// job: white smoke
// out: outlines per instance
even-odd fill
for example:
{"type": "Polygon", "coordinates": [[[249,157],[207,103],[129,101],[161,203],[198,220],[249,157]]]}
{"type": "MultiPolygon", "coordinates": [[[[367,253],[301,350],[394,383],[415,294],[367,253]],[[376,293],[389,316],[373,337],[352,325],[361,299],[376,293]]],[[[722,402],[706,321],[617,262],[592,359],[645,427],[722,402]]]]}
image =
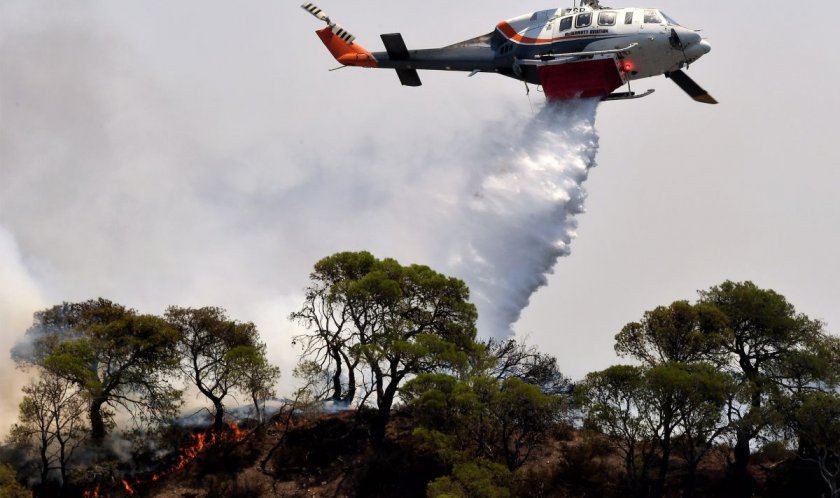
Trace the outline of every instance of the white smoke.
{"type": "Polygon", "coordinates": [[[511,327],[518,319],[533,293],[547,282],[547,277],[559,257],[567,255],[578,224],[574,216],[583,212],[586,193],[582,186],[595,162],[598,145],[598,137],[594,124],[598,100],[579,100],[546,104],[535,117],[520,123],[507,123],[505,129],[518,130],[510,136],[504,135],[491,144],[479,144],[482,158],[491,158],[488,169],[479,173],[468,185],[479,185],[459,212],[465,224],[462,242],[455,249],[453,271],[467,281],[479,311],[479,332],[501,338],[511,335],[511,327]]]}
{"type": "Polygon", "coordinates": [[[17,416],[17,405],[22,397],[21,389],[26,383],[27,375],[17,369],[8,356],[11,348],[32,322],[32,311],[43,307],[43,300],[37,285],[24,264],[15,239],[4,227],[0,226],[0,353],[3,357],[0,361],[0,432],[1,441],[17,416]]]}
{"type": "MultiPolygon", "coordinates": [[[[522,114],[524,100],[500,123],[498,105],[477,111],[478,99],[456,106],[440,103],[438,109],[393,109],[374,100],[359,108],[335,106],[322,113],[327,96],[308,89],[316,80],[308,79],[296,93],[277,86],[277,74],[267,73],[265,87],[250,88],[259,71],[214,84],[222,77],[213,58],[210,70],[197,63],[184,73],[210,75],[197,86],[166,64],[149,64],[158,58],[175,66],[194,62],[193,56],[180,60],[158,51],[145,60],[136,48],[152,49],[106,24],[99,7],[55,9],[53,2],[18,2],[0,18],[0,223],[7,230],[0,233],[2,351],[7,351],[32,323],[32,313],[60,302],[105,297],[145,313],[162,313],[166,306],[224,306],[234,319],[255,321],[268,345],[269,357],[283,369],[281,396],[289,391],[297,351],[290,348],[290,337],[298,332],[286,316],[302,304],[302,292],[314,261],[340,250],[369,250],[378,257],[395,257],[404,264],[421,263],[465,279],[480,310],[480,334],[504,337],[558,258],[567,253],[584,196],[581,185],[594,161],[598,138],[593,128],[595,101],[546,105],[536,116],[522,114]],[[324,141],[322,131],[368,107],[368,114],[353,116],[354,125],[324,141]],[[300,107],[318,111],[293,114],[300,107]]],[[[0,401],[7,415],[16,413],[16,398],[10,390],[0,401]]],[[[4,380],[16,372],[6,352],[0,360],[4,380]]],[[[333,80],[318,80],[335,95],[341,89],[333,80]]],[[[320,70],[320,61],[306,71],[320,70]]]]}

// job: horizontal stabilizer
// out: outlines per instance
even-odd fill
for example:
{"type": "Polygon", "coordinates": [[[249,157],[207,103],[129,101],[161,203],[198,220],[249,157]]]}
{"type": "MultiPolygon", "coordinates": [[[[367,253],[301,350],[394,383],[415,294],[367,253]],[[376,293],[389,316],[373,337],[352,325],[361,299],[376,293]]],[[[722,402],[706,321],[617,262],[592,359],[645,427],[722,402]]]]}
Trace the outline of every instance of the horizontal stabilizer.
{"type": "Polygon", "coordinates": [[[407,60],[409,57],[409,53],[404,41],[400,33],[393,33],[389,34],[382,34],[381,37],[387,53],[392,60],[407,60]]]}
{"type": "Polygon", "coordinates": [[[399,78],[403,86],[412,86],[414,87],[423,85],[416,70],[412,69],[396,69],[399,78]]]}

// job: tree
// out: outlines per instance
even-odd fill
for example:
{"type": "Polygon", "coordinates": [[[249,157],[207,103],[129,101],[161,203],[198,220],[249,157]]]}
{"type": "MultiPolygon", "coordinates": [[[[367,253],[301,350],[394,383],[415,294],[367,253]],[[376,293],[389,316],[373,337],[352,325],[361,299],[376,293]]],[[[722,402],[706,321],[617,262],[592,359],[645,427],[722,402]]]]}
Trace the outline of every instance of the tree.
{"type": "Polygon", "coordinates": [[[556,358],[549,354],[540,352],[536,346],[530,346],[512,339],[501,341],[491,338],[480,343],[485,349],[484,357],[490,361],[488,374],[500,380],[511,378],[517,378],[529,384],[538,386],[544,393],[554,395],[571,393],[572,386],[571,382],[559,369],[556,358]]]}
{"type": "Polygon", "coordinates": [[[667,307],[661,306],[646,312],[640,322],[633,322],[625,325],[616,337],[615,351],[621,356],[631,356],[651,367],[666,362],[674,362],[687,363],[713,360],[719,348],[721,337],[727,325],[726,316],[716,307],[705,304],[692,305],[686,301],[676,301],[667,307]]]}
{"type": "Polygon", "coordinates": [[[350,315],[352,303],[347,300],[354,298],[340,291],[345,282],[358,280],[371,271],[377,261],[369,252],[341,253],[318,261],[310,275],[311,285],[305,289],[305,300],[301,310],[291,313],[290,319],[298,322],[314,333],[310,335],[302,335],[295,337],[293,344],[300,342],[303,346],[302,359],[310,363],[309,368],[316,365],[328,374],[330,381],[330,399],[335,403],[348,405],[355,399],[357,386],[356,371],[361,358],[351,347],[356,335],[352,329],[354,324],[350,315]]]}
{"type": "Polygon", "coordinates": [[[796,377],[819,378],[820,372],[811,369],[820,362],[810,362],[811,352],[823,335],[823,324],[800,313],[781,295],[772,290],[760,288],[751,282],[727,282],[700,292],[700,303],[716,306],[726,317],[726,329],[719,346],[721,352],[725,354],[724,369],[739,381],[741,396],[729,404],[728,415],[736,435],[733,470],[741,495],[750,496],[752,484],[747,471],[750,457],[750,442],[769,426],[772,420],[769,400],[789,393],[791,388],[804,383],[790,378],[792,364],[803,367],[796,377]]]}
{"type": "Polygon", "coordinates": [[[723,354],[719,349],[727,327],[727,318],[716,306],[708,304],[691,304],[686,301],[677,301],[668,306],[661,306],[644,313],[642,320],[625,325],[616,337],[615,351],[621,356],[631,356],[649,367],[644,374],[643,404],[639,405],[651,435],[658,441],[660,459],[656,494],[663,492],[675,438],[679,436],[680,447],[688,465],[687,494],[691,491],[697,466],[714,440],[727,428],[721,420],[721,413],[725,402],[734,391],[728,375],[717,372],[714,366],[721,363],[723,354]]]}
{"type": "Polygon", "coordinates": [[[73,383],[56,375],[46,372],[39,381],[23,388],[24,396],[19,408],[19,422],[11,430],[10,440],[16,445],[26,447],[34,447],[38,455],[38,464],[41,482],[46,484],[51,471],[58,469],[62,485],[66,483],[68,466],[74,452],[84,440],[86,427],[83,421],[86,409],[86,401],[73,383]]]}
{"type": "Polygon", "coordinates": [[[474,460],[456,463],[453,468],[451,475],[436,479],[427,486],[427,497],[432,498],[507,498],[511,496],[510,486],[512,479],[511,472],[504,466],[480,458],[474,460]]]}
{"type": "Polygon", "coordinates": [[[237,378],[236,383],[244,393],[249,395],[254,406],[255,414],[258,422],[263,424],[266,420],[265,407],[265,400],[276,395],[275,385],[280,376],[280,369],[267,361],[265,350],[265,345],[261,344],[257,346],[241,346],[231,351],[228,355],[234,366],[234,374],[237,378]]]}
{"type": "Polygon", "coordinates": [[[325,336],[314,320],[307,323],[315,329],[314,340],[328,351],[333,347],[340,349],[342,361],[331,360],[333,369],[342,363],[351,370],[369,370],[378,413],[371,426],[371,437],[376,442],[383,440],[391,409],[403,381],[409,376],[466,363],[470,352],[475,346],[475,306],[468,302],[469,292],[463,281],[442,275],[425,266],[417,265],[403,266],[393,259],[378,260],[366,252],[344,252],[327,257],[316,263],[313,278],[316,284],[329,283],[326,294],[308,294],[301,312],[293,314],[291,318],[299,319],[317,306],[312,297],[324,295],[331,313],[336,314],[341,326],[331,329],[338,334],[335,339],[325,336]],[[357,367],[353,359],[348,363],[345,358],[359,359],[357,367]]]}
{"type": "Polygon", "coordinates": [[[138,420],[154,421],[172,416],[180,400],[180,393],[169,384],[169,376],[177,365],[178,358],[174,347],[177,334],[166,322],[155,316],[140,314],[103,298],[77,303],[65,303],[35,313],[33,326],[27,331],[26,340],[15,348],[13,355],[19,363],[37,366],[78,386],[87,398],[92,438],[99,443],[105,438],[112,408],[123,406],[138,420]]]}
{"type": "Polygon", "coordinates": [[[683,365],[688,375],[682,377],[676,409],[680,420],[681,435],[677,441],[677,449],[685,460],[688,468],[687,477],[684,489],[684,496],[690,496],[693,492],[697,470],[700,463],[713,447],[716,440],[729,429],[723,418],[723,408],[736,390],[735,380],[729,375],[719,371],[712,365],[703,363],[683,365]]]}
{"type": "Polygon", "coordinates": [[[177,332],[177,350],[181,358],[180,369],[185,379],[193,384],[214,406],[213,430],[218,433],[224,429],[225,400],[234,390],[241,390],[255,396],[272,387],[267,384],[272,379],[262,378],[264,374],[269,377],[273,372],[264,357],[264,347],[260,342],[256,326],[250,322],[242,323],[229,319],[223,309],[215,307],[193,308],[181,308],[173,306],[167,309],[165,317],[168,322],[177,332]],[[247,369],[253,369],[254,377],[243,374],[247,369]],[[256,383],[252,386],[247,385],[251,381],[256,383]]]}
{"type": "Polygon", "coordinates": [[[513,377],[502,381],[484,374],[461,379],[445,374],[426,373],[418,376],[407,383],[404,390],[404,396],[420,429],[419,436],[436,442],[436,451],[447,460],[452,460],[447,455],[463,454],[502,463],[512,470],[519,468],[531,457],[533,451],[547,436],[549,430],[556,422],[560,407],[560,397],[543,393],[538,387],[513,377]]]}
{"type": "Polygon", "coordinates": [[[490,405],[491,418],[499,433],[499,440],[507,467],[513,470],[524,464],[530,457],[532,452],[545,437],[549,429],[556,421],[559,405],[557,397],[544,394],[538,387],[514,377],[503,381],[497,395],[490,405]]]}
{"type": "Polygon", "coordinates": [[[815,464],[818,469],[819,473],[829,490],[829,498],[836,498],[840,496],[840,488],[837,483],[840,476],[840,395],[836,392],[816,392],[805,393],[803,401],[797,412],[797,431],[801,439],[800,457],[815,464]]]}
{"type": "Polygon", "coordinates": [[[4,463],[0,463],[0,498],[30,498],[33,496],[31,491],[17,481],[15,471],[8,465],[4,463]]]}
{"type": "Polygon", "coordinates": [[[628,490],[632,492],[637,490],[639,481],[646,476],[648,462],[643,445],[650,435],[650,429],[644,418],[645,367],[624,365],[615,365],[604,370],[588,374],[575,393],[581,406],[585,407],[587,413],[586,425],[596,429],[606,435],[623,456],[628,490]],[[641,456],[642,467],[637,466],[641,456]]]}

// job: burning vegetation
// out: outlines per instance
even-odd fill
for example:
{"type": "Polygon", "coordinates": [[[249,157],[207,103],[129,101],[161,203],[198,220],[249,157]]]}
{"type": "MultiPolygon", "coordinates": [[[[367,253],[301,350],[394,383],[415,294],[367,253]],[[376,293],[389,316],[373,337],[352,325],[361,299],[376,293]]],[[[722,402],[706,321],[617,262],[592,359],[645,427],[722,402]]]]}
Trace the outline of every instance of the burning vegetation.
{"type": "Polygon", "coordinates": [[[267,362],[265,348],[253,324],[230,320],[220,308],[170,308],[162,318],[140,314],[104,299],[62,304],[37,313],[26,340],[13,351],[19,363],[37,375],[25,390],[18,423],[0,452],[0,496],[75,497],[125,497],[398,496],[402,497],[695,496],[836,496],[840,469],[840,340],[824,332],[822,324],[796,312],[783,296],[748,282],[727,282],[703,292],[696,303],[680,301],[647,312],[616,335],[616,353],[635,360],[635,365],[615,365],[574,383],[562,375],[554,357],[517,341],[476,340],[476,312],[464,283],[418,265],[406,266],[363,253],[340,253],[317,262],[302,308],[291,316],[309,330],[294,340],[303,353],[295,374],[304,385],[268,416],[264,402],[272,396],[279,371],[267,362]],[[212,416],[204,425],[172,424],[185,386],[202,395],[212,416]],[[252,401],[249,415],[240,410],[235,420],[225,406],[236,392],[252,401]],[[132,419],[133,429],[117,426],[132,419]]]}

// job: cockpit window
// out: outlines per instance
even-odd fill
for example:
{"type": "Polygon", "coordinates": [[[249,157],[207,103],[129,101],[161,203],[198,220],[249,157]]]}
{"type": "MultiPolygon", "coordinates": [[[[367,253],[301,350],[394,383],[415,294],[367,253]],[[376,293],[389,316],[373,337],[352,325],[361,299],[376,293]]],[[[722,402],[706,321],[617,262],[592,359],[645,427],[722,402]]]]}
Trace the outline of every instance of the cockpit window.
{"type": "Polygon", "coordinates": [[[573,18],[574,17],[570,16],[569,17],[565,17],[560,20],[558,29],[561,31],[565,31],[566,30],[571,29],[572,25],[573,18]]]}
{"type": "Polygon", "coordinates": [[[598,21],[599,25],[604,26],[610,26],[615,25],[616,21],[616,12],[605,11],[600,13],[599,14],[598,21]]]}
{"type": "Polygon", "coordinates": [[[658,14],[656,10],[644,10],[644,23],[649,24],[662,24],[662,20],[658,14]]]}
{"type": "Polygon", "coordinates": [[[592,13],[585,13],[579,14],[576,18],[575,27],[578,28],[586,27],[591,25],[592,17],[592,13]]]}
{"type": "Polygon", "coordinates": [[[664,17],[668,24],[675,25],[679,25],[679,23],[669,16],[663,12],[659,11],[663,18],[664,17]]]}
{"type": "Polygon", "coordinates": [[[625,13],[625,24],[632,24],[633,22],[634,15],[634,11],[630,11],[625,13]]]}

